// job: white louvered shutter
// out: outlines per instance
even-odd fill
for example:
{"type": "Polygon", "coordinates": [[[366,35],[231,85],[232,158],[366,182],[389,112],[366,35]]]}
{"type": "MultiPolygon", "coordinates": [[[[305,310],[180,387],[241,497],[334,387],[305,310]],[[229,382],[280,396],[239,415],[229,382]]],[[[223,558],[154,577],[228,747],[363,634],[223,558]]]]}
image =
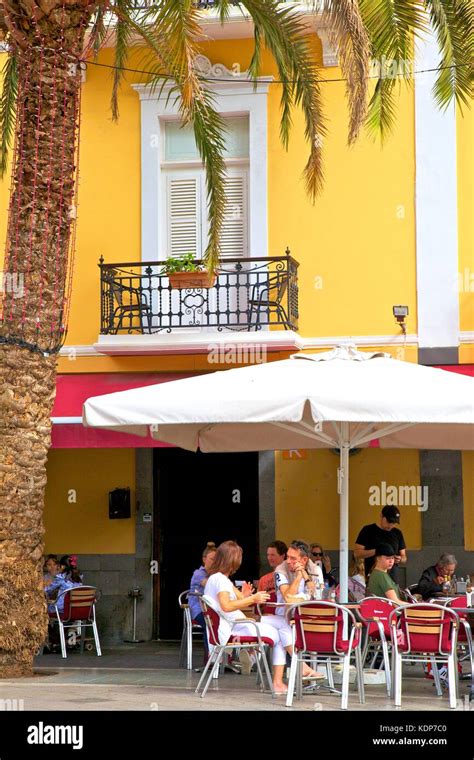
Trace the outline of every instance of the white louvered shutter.
{"type": "Polygon", "coordinates": [[[167,193],[168,255],[174,257],[191,252],[196,258],[201,258],[201,185],[199,176],[185,175],[179,176],[177,172],[167,176],[167,193]]]}
{"type": "Polygon", "coordinates": [[[248,255],[248,172],[244,170],[229,170],[225,183],[226,206],[220,241],[222,257],[244,257],[248,255]]]}

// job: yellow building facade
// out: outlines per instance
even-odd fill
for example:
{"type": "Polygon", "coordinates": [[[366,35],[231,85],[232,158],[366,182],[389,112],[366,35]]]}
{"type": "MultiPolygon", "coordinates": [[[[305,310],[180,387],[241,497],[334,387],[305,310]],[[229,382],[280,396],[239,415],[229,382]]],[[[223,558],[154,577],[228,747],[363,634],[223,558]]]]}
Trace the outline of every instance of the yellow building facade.
{"type": "MultiPolygon", "coordinates": [[[[83,86],[77,243],[72,306],[67,339],[59,358],[60,380],[46,495],[46,552],[77,553],[90,582],[103,587],[106,613],[114,612],[122,624],[107,629],[111,638],[123,636],[129,622],[127,588],[140,583],[145,599],[141,614],[142,636],[166,634],[159,621],[168,598],[165,557],[187,554],[182,584],[199,561],[204,538],[223,540],[218,523],[205,518],[210,484],[197,481],[191,498],[178,477],[170,491],[160,492],[167,466],[186,480],[187,465],[162,448],[136,448],[130,437],[109,445],[78,436],[81,393],[137,386],[141,379],[159,377],[159,382],[253,361],[242,349],[257,346],[269,362],[299,351],[323,351],[338,343],[353,342],[362,350],[385,350],[396,358],[473,374],[474,348],[473,112],[450,108],[441,115],[430,98],[431,74],[416,75],[413,87],[400,83],[395,131],[382,144],[363,132],[354,147],[347,147],[348,114],[337,56],[315,16],[311,43],[321,67],[322,93],[329,131],[323,140],[325,183],[314,206],[306,196],[302,175],[308,151],[302,115],[296,112],[287,152],[279,140],[279,87],[276,67],[267,53],[262,58],[261,80],[255,88],[245,75],[254,47],[248,22],[235,15],[222,28],[210,10],[204,11],[200,64],[229,127],[229,202],[239,209],[235,219],[230,206],[223,268],[235,272],[235,258],[241,268],[226,279],[227,307],[211,304],[214,322],[203,329],[181,315],[182,324],[161,318],[175,309],[176,297],[161,293],[157,263],[176,251],[192,250],[198,257],[205,242],[206,218],[201,166],[188,137],[178,126],[176,107],[146,85],[146,75],[129,71],[121,88],[119,123],[111,120],[110,101],[113,49],[104,47],[96,62],[88,62],[83,86]],[[297,321],[272,318],[258,331],[252,322],[229,330],[229,313],[238,312],[236,286],[259,258],[284,257],[287,247],[297,264],[297,321]],[[145,288],[144,271],[148,261],[155,278],[146,302],[154,318],[144,324],[122,309],[110,281],[118,270],[129,273],[124,303],[130,305],[134,289],[145,288]],[[129,518],[109,519],[108,494],[116,488],[130,488],[131,508],[129,518]],[[199,511],[201,530],[195,539],[185,531],[190,514],[199,511]],[[392,316],[394,305],[408,306],[405,334],[392,316]],[[173,508],[181,514],[184,538],[181,549],[177,540],[173,508]],[[179,205],[191,187],[193,210],[179,205]],[[219,360],[210,357],[209,345],[220,347],[219,360]],[[173,504],[172,493],[183,494],[186,504],[173,504]],[[100,283],[99,257],[109,269],[100,283]],[[161,516],[162,499],[170,515],[161,516]]],[[[378,510],[368,503],[368,488],[383,480],[396,486],[430,484],[433,496],[427,514],[412,506],[402,508],[402,526],[410,559],[405,580],[412,583],[442,548],[461,552],[464,572],[474,571],[473,453],[445,452],[442,477],[438,452],[393,451],[368,448],[351,457],[350,532],[352,543],[363,525],[378,520],[378,510]],[[442,528],[443,516],[452,509],[453,541],[442,528]]],[[[337,457],[330,451],[255,454],[254,488],[250,572],[265,571],[257,565],[269,540],[301,538],[320,541],[337,562],[338,535],[337,457]]],[[[5,236],[8,180],[0,182],[0,230],[5,236]]],[[[127,63],[130,70],[143,68],[142,51],[133,50],[127,63]]],[[[424,70],[433,53],[428,42],[415,66],[424,70]]],[[[236,536],[246,518],[244,508],[233,513],[236,536]]],[[[247,300],[256,281],[246,280],[247,300]]]]}

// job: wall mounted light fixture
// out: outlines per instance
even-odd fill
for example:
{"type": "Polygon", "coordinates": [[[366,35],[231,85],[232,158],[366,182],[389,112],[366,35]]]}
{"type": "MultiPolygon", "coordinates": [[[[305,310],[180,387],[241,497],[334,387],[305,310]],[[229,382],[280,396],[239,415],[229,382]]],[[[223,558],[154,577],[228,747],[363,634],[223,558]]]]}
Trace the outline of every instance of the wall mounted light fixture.
{"type": "Polygon", "coordinates": [[[409,310],[408,306],[402,305],[394,305],[393,308],[393,314],[402,331],[403,334],[406,335],[406,318],[409,314],[409,310]]]}

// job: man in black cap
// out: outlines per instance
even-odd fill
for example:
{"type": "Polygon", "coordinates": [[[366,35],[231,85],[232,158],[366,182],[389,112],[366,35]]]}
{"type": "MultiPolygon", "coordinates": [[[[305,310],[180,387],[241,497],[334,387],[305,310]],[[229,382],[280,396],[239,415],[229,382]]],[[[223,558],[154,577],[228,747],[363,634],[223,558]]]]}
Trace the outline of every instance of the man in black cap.
{"type": "Polygon", "coordinates": [[[370,574],[376,554],[376,549],[379,544],[389,544],[393,550],[394,562],[389,571],[390,576],[397,584],[398,580],[398,566],[407,563],[406,544],[402,532],[394,526],[400,522],[400,514],[398,508],[392,505],[383,507],[380,517],[379,524],[374,523],[364,526],[359,533],[355,545],[354,554],[356,559],[364,559],[366,577],[370,574]]]}

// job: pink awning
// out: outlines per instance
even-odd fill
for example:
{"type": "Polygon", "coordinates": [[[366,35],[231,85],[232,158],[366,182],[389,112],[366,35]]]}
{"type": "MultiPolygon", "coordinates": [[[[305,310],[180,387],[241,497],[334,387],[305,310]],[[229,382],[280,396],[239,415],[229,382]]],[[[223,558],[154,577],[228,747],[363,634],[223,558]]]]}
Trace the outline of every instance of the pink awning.
{"type": "MultiPolygon", "coordinates": [[[[99,373],[97,374],[84,374],[58,375],[56,383],[56,397],[52,414],[52,418],[77,418],[82,416],[82,406],[86,399],[90,397],[166,382],[193,376],[198,373],[99,373]]],[[[101,429],[87,428],[77,424],[53,424],[52,435],[52,448],[110,448],[169,447],[170,444],[160,442],[148,436],[144,438],[129,434],[101,429]]]]}

